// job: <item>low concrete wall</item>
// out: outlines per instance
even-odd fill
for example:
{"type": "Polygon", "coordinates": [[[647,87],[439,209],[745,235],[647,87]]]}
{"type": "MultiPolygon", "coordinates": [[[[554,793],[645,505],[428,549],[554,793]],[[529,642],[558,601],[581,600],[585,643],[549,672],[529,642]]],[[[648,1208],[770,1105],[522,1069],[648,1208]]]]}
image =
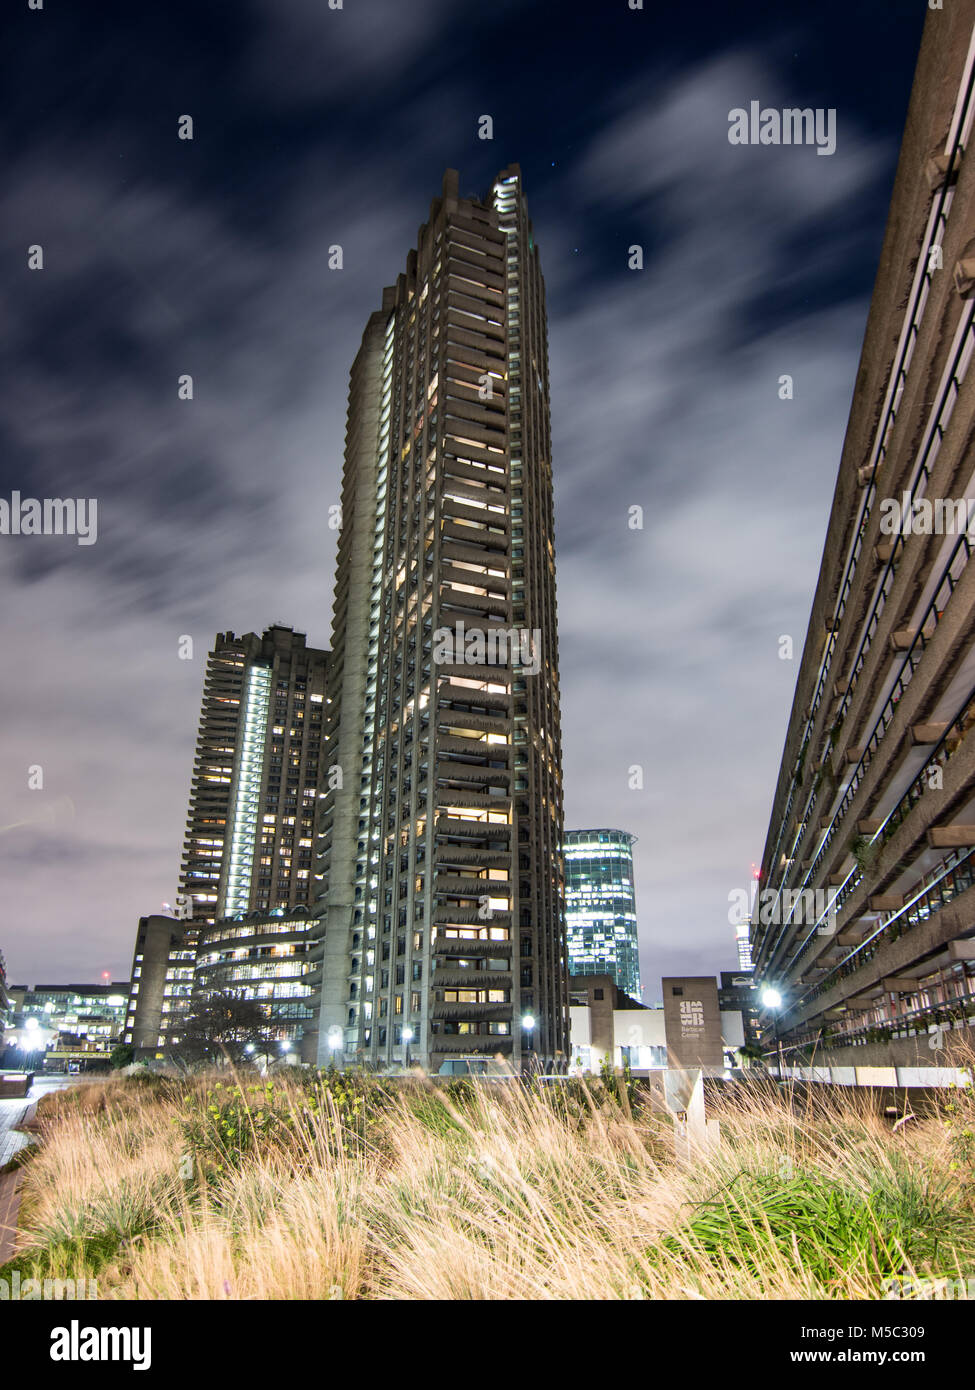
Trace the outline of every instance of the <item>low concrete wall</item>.
{"type": "MultiPolygon", "coordinates": [[[[862,1045],[831,1048],[818,1048],[808,1062],[817,1067],[859,1067],[940,1068],[966,1066],[975,1060],[975,1028],[965,1027],[937,1034],[926,1034],[915,1037],[862,1045]],[[940,1044],[932,1048],[932,1040],[940,1044]]],[[[793,1054],[786,1052],[784,1059],[786,1065],[798,1064],[793,1054]]]]}
{"type": "Polygon", "coordinates": [[[0,1098],[18,1098],[27,1097],[33,1081],[33,1074],[24,1075],[8,1075],[0,1076],[0,1098]]]}

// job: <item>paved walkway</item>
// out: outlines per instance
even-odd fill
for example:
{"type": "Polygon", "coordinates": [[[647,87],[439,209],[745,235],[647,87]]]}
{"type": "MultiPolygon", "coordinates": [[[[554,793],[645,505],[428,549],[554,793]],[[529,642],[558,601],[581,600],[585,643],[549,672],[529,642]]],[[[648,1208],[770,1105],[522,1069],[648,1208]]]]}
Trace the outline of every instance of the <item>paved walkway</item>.
{"type": "MultiPolygon", "coordinates": [[[[33,1114],[40,1097],[50,1091],[76,1083],[77,1078],[45,1077],[36,1079],[27,1098],[0,1099],[0,1169],[21,1149],[32,1141],[29,1136],[20,1132],[17,1127],[33,1114]]],[[[0,1174],[0,1265],[11,1258],[16,1234],[19,1203],[19,1173],[15,1171],[8,1174],[0,1174]]]]}
{"type": "Polygon", "coordinates": [[[17,1151],[29,1142],[28,1136],[19,1133],[16,1127],[25,1117],[27,1110],[33,1106],[34,1101],[23,1098],[0,1099],[0,1169],[17,1153],[17,1151]]]}

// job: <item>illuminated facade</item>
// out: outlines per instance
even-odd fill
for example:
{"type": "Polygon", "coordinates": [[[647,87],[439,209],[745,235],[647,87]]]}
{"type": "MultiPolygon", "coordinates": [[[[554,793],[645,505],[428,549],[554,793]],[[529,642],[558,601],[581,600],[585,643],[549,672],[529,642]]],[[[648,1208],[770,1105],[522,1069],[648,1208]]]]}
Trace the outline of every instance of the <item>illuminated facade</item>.
{"type": "Polygon", "coordinates": [[[128,981],[99,985],[75,984],[9,988],[13,1012],[5,1040],[7,1045],[36,1056],[31,1065],[42,1064],[45,1070],[62,1071],[107,1066],[111,1050],[122,1037],[128,993],[128,981]]]}
{"type": "Polygon", "coordinates": [[[569,1046],[561,848],[563,822],[546,322],[543,280],[517,169],[500,174],[484,202],[459,198],[456,173],[449,171],[404,272],[370,318],[351,375],[332,646],[327,763],[341,768],[342,783],[323,790],[320,850],[325,930],[320,1058],[363,1059],[383,1065],[410,1058],[435,1070],[450,1057],[500,1053],[518,1068],[527,1054],[563,1059],[569,1046]]]}
{"type": "Polygon", "coordinates": [[[785,1063],[884,1066],[914,1069],[941,1063],[956,1043],[972,1042],[975,1011],[975,567],[969,525],[937,524],[975,494],[971,441],[975,424],[975,163],[970,154],[975,105],[975,38],[970,5],[928,13],[818,580],[760,873],[770,901],[754,918],[752,950],[768,1050],[781,1043],[785,1063]]]}
{"type": "Polygon", "coordinates": [[[304,635],[279,624],[258,634],[218,633],[207,663],[175,919],[157,915],[139,920],[125,1038],[141,1048],[178,1043],[180,1023],[198,986],[197,967],[203,932],[217,921],[250,914],[291,913],[307,908],[314,898],[313,837],[323,743],[328,652],[307,646],[304,635]]]}
{"type": "Polygon", "coordinates": [[[626,832],[612,829],[566,831],[564,844],[566,911],[569,969],[573,976],[610,975],[618,989],[634,999],[642,998],[640,976],[632,849],[636,837],[626,832]]]}
{"type": "Polygon", "coordinates": [[[208,922],[235,914],[307,905],[312,899],[313,829],[322,744],[328,653],[307,646],[304,635],[277,625],[260,636],[219,633],[208,659],[179,890],[193,923],[208,922]]]}
{"type": "Polygon", "coordinates": [[[241,998],[259,1003],[267,1016],[269,1037],[293,1047],[296,1057],[315,1062],[313,1043],[307,1042],[308,1052],[301,1053],[306,1031],[312,1034],[318,1009],[321,974],[320,959],[313,960],[317,920],[308,908],[269,913],[252,913],[201,928],[194,975],[194,997],[202,1002],[213,992],[233,993],[241,998]]]}
{"type": "Polygon", "coordinates": [[[752,927],[750,919],[745,919],[736,926],[736,945],[738,960],[738,968],[742,971],[752,971],[751,940],[752,927]]]}

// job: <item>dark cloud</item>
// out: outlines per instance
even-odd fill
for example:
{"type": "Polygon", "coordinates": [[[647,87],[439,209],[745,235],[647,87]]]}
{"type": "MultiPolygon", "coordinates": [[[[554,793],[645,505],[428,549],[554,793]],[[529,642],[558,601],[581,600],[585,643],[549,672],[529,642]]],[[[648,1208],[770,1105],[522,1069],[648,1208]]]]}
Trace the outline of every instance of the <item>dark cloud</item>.
{"type": "Polygon", "coordinates": [[[727,897],[759,856],[797,667],[776,655],[782,633],[801,648],[843,433],[916,36],[902,27],[885,121],[860,119],[852,73],[835,155],[731,148],[726,139],[730,106],[793,99],[771,18],[751,36],[713,34],[700,54],[678,18],[639,48],[621,19],[532,27],[517,3],[478,17],[450,4],[252,2],[210,57],[160,46],[142,54],[148,111],[140,107],[129,76],[83,129],[72,120],[77,94],[48,112],[8,170],[2,245],[13,274],[0,411],[4,489],[99,498],[99,544],[83,549],[68,537],[0,539],[6,661],[0,669],[0,778],[6,791],[0,836],[7,927],[0,941],[17,980],[126,974],[136,918],[174,895],[205,655],[216,630],[254,630],[281,618],[328,645],[335,538],[324,523],[339,495],[348,370],[367,316],[398,272],[448,163],[473,190],[511,158],[522,159],[549,292],[567,824],[614,824],[636,833],[638,908],[648,997],[662,972],[728,969],[735,963],[727,897]],[[192,92],[213,85],[194,149],[176,149],[174,113],[193,103],[166,75],[174,64],[192,92]],[[481,147],[472,133],[480,110],[497,110],[498,140],[481,147]],[[48,268],[30,276],[25,246],[44,241],[48,268]],[[645,271],[626,270],[630,243],[647,246],[645,271]],[[176,400],[180,373],[194,374],[194,401],[176,400]],[[604,44],[584,94],[577,71],[604,44]],[[795,378],[795,400],[777,399],[783,372],[795,378]],[[44,767],[44,790],[28,789],[27,767],[44,767]],[[344,246],[345,269],[328,270],[331,244],[344,246]],[[178,659],[181,635],[194,636],[194,660],[178,659]],[[644,767],[643,791],[627,787],[631,765],[644,767]],[[633,505],[645,509],[642,531],[626,525],[633,505]]]}

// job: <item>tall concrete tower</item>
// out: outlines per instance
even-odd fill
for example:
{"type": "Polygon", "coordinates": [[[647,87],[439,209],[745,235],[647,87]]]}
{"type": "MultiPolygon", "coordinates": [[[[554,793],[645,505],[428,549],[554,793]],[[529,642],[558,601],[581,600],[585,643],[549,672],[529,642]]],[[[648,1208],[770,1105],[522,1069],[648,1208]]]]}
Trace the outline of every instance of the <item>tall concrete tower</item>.
{"type": "Polygon", "coordinates": [[[219,633],[207,665],[180,880],[181,893],[193,923],[207,922],[248,912],[309,905],[313,899],[313,838],[316,796],[323,736],[327,653],[307,646],[304,635],[286,626],[273,626],[262,635],[219,633]]]}
{"type": "Polygon", "coordinates": [[[403,273],[370,318],[351,374],[326,735],[319,867],[325,950],[318,1058],[386,1064],[409,1058],[437,1071],[444,1060],[501,1054],[514,1065],[555,1065],[567,1051],[567,975],[561,850],[563,818],[545,288],[517,165],[499,174],[484,201],[459,198],[456,172],[449,170],[403,273]]]}

